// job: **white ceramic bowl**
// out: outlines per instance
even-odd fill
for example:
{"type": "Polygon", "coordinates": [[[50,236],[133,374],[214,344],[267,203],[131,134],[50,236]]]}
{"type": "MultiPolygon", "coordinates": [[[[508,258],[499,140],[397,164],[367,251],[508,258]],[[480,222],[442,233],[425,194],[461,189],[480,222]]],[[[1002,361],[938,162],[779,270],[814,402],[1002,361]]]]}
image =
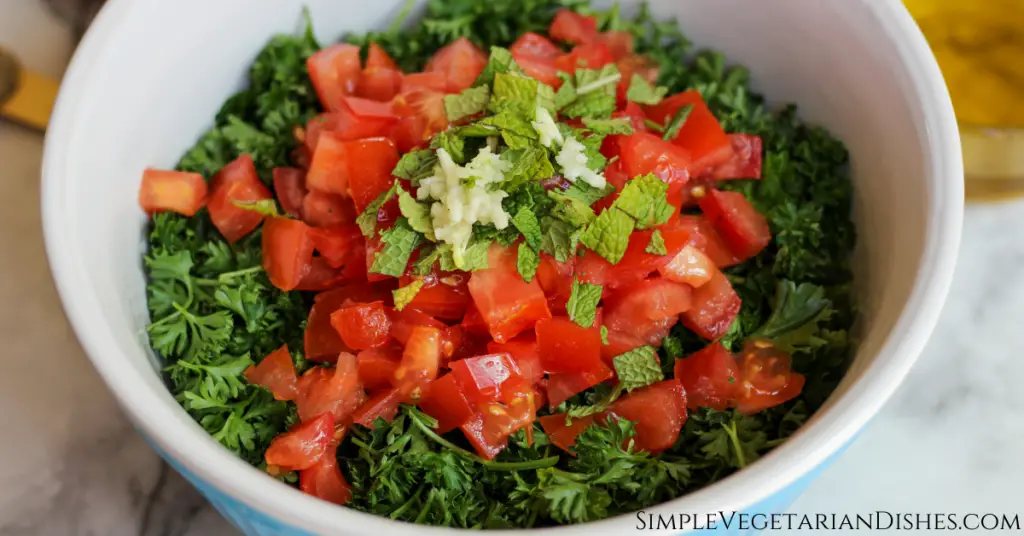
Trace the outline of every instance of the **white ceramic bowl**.
{"type": "MultiPolygon", "coordinates": [[[[66,76],[47,139],[42,194],[47,251],[64,306],[78,336],[95,365],[141,433],[249,534],[298,534],[407,535],[450,534],[450,530],[405,525],[321,502],[263,475],[220,447],[179,407],[162,382],[144,330],[147,319],[141,259],[146,221],[135,200],[142,169],[148,165],[170,167],[210,123],[222,100],[239,87],[252,58],[272,34],[297,29],[302,5],[310,6],[321,41],[337,39],[343,32],[385,27],[403,0],[110,0],[86,36],[66,76]]],[[[851,371],[827,405],[793,438],[750,467],[707,488],[649,510],[664,513],[782,509],[811,473],[851,440],[894,391],[922,349],[934,325],[951,280],[960,233],[962,206],[962,166],[955,120],[943,80],[921,34],[898,0],[849,0],[839,1],[653,0],[655,13],[677,16],[694,42],[726,51],[729,60],[750,67],[757,88],[775,102],[797,102],[805,119],[825,125],[848,145],[851,153],[859,240],[856,277],[863,313],[862,340],[851,371]]],[[[627,532],[638,523],[628,516],[585,526],[534,531],[566,535],[627,532]]]]}

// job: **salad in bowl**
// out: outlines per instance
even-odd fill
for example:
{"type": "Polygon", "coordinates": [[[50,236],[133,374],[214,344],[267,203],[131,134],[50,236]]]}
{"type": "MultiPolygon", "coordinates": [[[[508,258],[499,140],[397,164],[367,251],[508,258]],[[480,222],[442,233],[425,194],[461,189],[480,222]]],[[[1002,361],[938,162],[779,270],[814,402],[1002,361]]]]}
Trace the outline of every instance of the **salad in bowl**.
{"type": "Polygon", "coordinates": [[[474,3],[435,1],[412,28],[349,36],[341,44],[321,45],[311,32],[275,37],[256,58],[246,88],[226,101],[209,129],[172,169],[146,169],[141,178],[138,203],[151,217],[145,260],[150,344],[164,361],[167,386],[190,416],[226,448],[267,473],[325,501],[408,522],[466,528],[522,528],[586,522],[642,509],[707,486],[754,462],[794,433],[837,387],[852,355],[851,327],[856,317],[850,263],[856,232],[850,216],[852,193],[845,146],[824,129],[802,122],[794,105],[771,111],[749,85],[748,72],[712,51],[694,51],[673,21],[656,20],[643,8],[635,19],[591,8],[585,1],[537,0],[527,14],[512,2],[474,3]]]}

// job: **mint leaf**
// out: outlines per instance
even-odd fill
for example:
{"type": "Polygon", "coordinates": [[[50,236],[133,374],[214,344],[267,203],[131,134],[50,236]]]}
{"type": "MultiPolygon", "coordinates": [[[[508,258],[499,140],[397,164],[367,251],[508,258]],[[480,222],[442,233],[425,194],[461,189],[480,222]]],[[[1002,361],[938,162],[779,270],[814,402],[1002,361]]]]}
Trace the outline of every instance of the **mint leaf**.
{"type": "Polygon", "coordinates": [[[655,230],[651,236],[649,244],[645,247],[645,252],[654,255],[667,255],[668,253],[664,240],[659,230],[655,230]]]}
{"type": "Polygon", "coordinates": [[[576,181],[566,190],[559,192],[559,195],[582,202],[589,206],[609,195],[615,191],[615,187],[609,183],[602,189],[596,188],[582,181],[576,181]]]}
{"type": "Polygon", "coordinates": [[[497,73],[523,72],[512,56],[509,50],[501,47],[493,46],[490,50],[490,55],[488,63],[478,77],[474,82],[473,86],[491,86],[494,82],[497,73]]]}
{"type": "Polygon", "coordinates": [[[445,112],[449,122],[455,122],[464,118],[484,112],[487,108],[491,96],[489,86],[478,86],[467,89],[456,95],[446,95],[444,98],[445,112]]]}
{"type": "Polygon", "coordinates": [[[438,165],[438,159],[434,151],[424,149],[407,153],[402,156],[392,173],[395,176],[409,181],[414,185],[423,179],[432,175],[435,167],[438,165]]]}
{"type": "Polygon", "coordinates": [[[280,212],[275,199],[263,199],[265,200],[253,201],[232,200],[232,204],[239,208],[257,213],[265,216],[278,217],[287,217],[280,212]]]}
{"type": "Polygon", "coordinates": [[[614,119],[598,119],[584,118],[583,122],[587,129],[597,134],[612,135],[631,135],[635,133],[630,119],[626,118],[614,119]]]}
{"type": "Polygon", "coordinates": [[[466,247],[461,264],[456,267],[459,269],[469,271],[488,269],[488,251],[492,241],[475,239],[466,247]]]}
{"type": "Polygon", "coordinates": [[[569,318],[582,327],[587,328],[592,327],[596,317],[596,309],[602,295],[603,287],[595,284],[583,283],[578,280],[574,280],[572,285],[570,298],[567,303],[566,308],[569,318]]]}
{"type": "Polygon", "coordinates": [[[542,236],[540,224],[536,216],[532,210],[526,207],[521,207],[511,219],[512,223],[515,227],[524,237],[527,244],[535,251],[539,250],[541,243],[542,236]]]}
{"type": "Polygon", "coordinates": [[[555,90],[550,86],[546,84],[538,82],[537,105],[545,109],[553,115],[557,112],[556,104],[555,90]]]}
{"type": "Polygon", "coordinates": [[[609,331],[606,326],[602,325],[600,328],[600,334],[602,345],[606,346],[610,344],[608,339],[609,331]]]}
{"type": "Polygon", "coordinates": [[[592,222],[596,217],[594,210],[586,203],[568,196],[561,192],[552,190],[548,192],[548,196],[556,203],[552,211],[552,216],[576,227],[584,226],[592,222]]]}
{"type": "Polygon", "coordinates": [[[628,392],[638,388],[645,387],[663,380],[664,376],[654,347],[645,345],[620,355],[613,358],[613,366],[620,383],[628,392]]]}
{"type": "Polygon", "coordinates": [[[667,198],[668,185],[652,174],[634,178],[626,183],[612,207],[618,209],[632,217],[636,220],[638,228],[645,229],[667,222],[675,210],[674,206],[668,203],[667,198]]]}
{"type": "Polygon", "coordinates": [[[519,244],[518,248],[517,269],[520,275],[527,283],[532,282],[540,263],[540,256],[529,246],[524,242],[519,244]]]}
{"type": "Polygon", "coordinates": [[[641,104],[654,105],[660,103],[668,92],[668,88],[659,86],[654,86],[638,74],[634,73],[630,81],[629,87],[627,91],[627,100],[641,104]]]}
{"type": "Polygon", "coordinates": [[[611,207],[600,214],[586,229],[579,240],[587,247],[611,263],[616,264],[621,260],[628,245],[629,237],[635,226],[635,221],[626,213],[613,207],[611,207]]]}
{"type": "Polygon", "coordinates": [[[407,219],[409,224],[412,229],[424,235],[428,240],[435,241],[433,226],[430,214],[430,209],[427,204],[419,202],[403,189],[400,188],[398,192],[399,207],[402,215],[407,219]]]}
{"type": "Polygon", "coordinates": [[[675,139],[688,118],[694,107],[692,104],[687,104],[678,110],[666,126],[663,138],[666,141],[671,141],[675,139]]]}
{"type": "Polygon", "coordinates": [[[447,248],[450,254],[450,244],[425,244],[419,251],[418,259],[413,263],[413,274],[419,276],[425,276],[431,273],[435,264],[439,262],[441,257],[447,248]]]}
{"type": "Polygon", "coordinates": [[[454,162],[461,165],[466,163],[465,146],[465,139],[451,130],[447,130],[442,132],[435,136],[431,143],[431,149],[443,149],[447,152],[454,162]]]}
{"type": "Polygon", "coordinates": [[[574,79],[566,81],[556,95],[556,105],[563,116],[579,118],[609,119],[616,108],[616,90],[621,74],[613,63],[598,70],[586,69],[577,69],[574,79]]]}
{"type": "Polygon", "coordinates": [[[531,146],[539,137],[532,125],[535,109],[519,102],[504,100],[502,105],[503,109],[494,115],[485,118],[478,123],[486,126],[497,127],[505,143],[512,149],[525,149],[531,146]]]}
{"type": "Polygon", "coordinates": [[[384,231],[380,235],[384,248],[377,254],[369,272],[398,277],[403,276],[412,253],[421,242],[422,236],[411,228],[407,219],[403,217],[398,219],[392,228],[384,231]]]}
{"type": "Polygon", "coordinates": [[[540,83],[536,80],[519,74],[503,73],[497,73],[494,78],[493,93],[495,100],[499,101],[508,99],[526,101],[532,103],[536,102],[540,83]]]}
{"type": "Polygon", "coordinates": [[[399,288],[392,291],[395,309],[401,311],[412,301],[422,288],[425,282],[421,279],[416,279],[407,285],[399,288]]]}
{"type": "Polygon", "coordinates": [[[378,220],[378,214],[382,206],[395,196],[397,191],[401,189],[398,181],[395,181],[390,189],[380,195],[368,205],[364,212],[356,218],[356,223],[360,228],[363,235],[369,238],[375,234],[378,220]]]}
{"type": "Polygon", "coordinates": [[[541,243],[541,251],[549,254],[559,262],[566,262],[574,254],[580,238],[581,229],[573,226],[563,221],[547,216],[541,218],[541,228],[543,232],[541,243]]]}
{"type": "Polygon", "coordinates": [[[521,185],[530,181],[548,178],[554,176],[554,167],[551,162],[549,152],[545,149],[537,145],[529,145],[524,149],[512,149],[504,151],[501,156],[502,160],[509,162],[512,166],[504,173],[505,179],[502,185],[502,189],[510,192],[515,190],[521,185]]]}

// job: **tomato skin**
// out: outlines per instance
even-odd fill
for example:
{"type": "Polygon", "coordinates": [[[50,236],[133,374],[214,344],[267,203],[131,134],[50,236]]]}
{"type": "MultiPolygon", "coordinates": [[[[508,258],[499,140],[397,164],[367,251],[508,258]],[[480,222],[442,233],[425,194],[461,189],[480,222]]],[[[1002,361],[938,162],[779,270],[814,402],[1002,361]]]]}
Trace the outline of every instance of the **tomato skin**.
{"type": "Polygon", "coordinates": [[[648,117],[653,121],[663,125],[667,124],[680,108],[689,105],[694,106],[672,143],[687,150],[690,154],[693,160],[690,170],[692,174],[696,175],[729,161],[733,155],[733,149],[730,140],[698,91],[690,90],[664,99],[658,104],[647,108],[648,117]]]}
{"type": "Polygon", "coordinates": [[[512,357],[508,354],[491,354],[454,361],[450,364],[451,372],[463,393],[470,402],[476,404],[501,399],[506,382],[524,377],[512,357]]]}
{"type": "Polygon", "coordinates": [[[323,132],[319,136],[307,176],[307,187],[311,190],[348,197],[348,184],[349,176],[348,155],[346,150],[345,141],[342,137],[332,132],[323,132]]]}
{"type": "Polygon", "coordinates": [[[262,359],[258,365],[251,365],[243,372],[248,383],[261,386],[271,391],[276,400],[294,400],[297,395],[297,374],[287,344],[285,344],[262,359]]]}
{"type": "Polygon", "coordinates": [[[307,494],[338,505],[345,505],[351,498],[351,488],[344,478],[337,463],[337,457],[336,446],[332,444],[328,446],[324,454],[316,465],[308,469],[299,472],[299,483],[301,491],[307,494]]]}
{"type": "Polygon", "coordinates": [[[596,415],[591,415],[580,418],[575,418],[571,420],[571,424],[566,425],[566,414],[554,414],[537,418],[551,442],[555,445],[571,455],[575,456],[575,452],[571,450],[574,446],[576,438],[596,421],[596,415]]]}
{"type": "Polygon", "coordinates": [[[324,455],[333,436],[335,423],[333,416],[329,413],[324,413],[312,419],[294,426],[290,431],[277,435],[271,442],[265,454],[265,459],[268,466],[276,466],[286,471],[305,470],[315,465],[324,455]]]}
{"type": "Polygon", "coordinates": [[[315,367],[306,372],[299,380],[298,385],[299,395],[295,401],[300,419],[306,421],[315,418],[325,412],[333,415],[335,422],[345,422],[351,412],[366,400],[366,394],[359,381],[356,357],[348,353],[340,353],[334,368],[315,367]]]}
{"type": "Polygon", "coordinates": [[[578,44],[591,43],[598,39],[597,21],[594,17],[585,16],[568,9],[558,11],[548,31],[549,35],[555,40],[578,44]]]}
{"type": "Polygon", "coordinates": [[[310,228],[309,233],[314,247],[332,268],[341,268],[349,259],[353,250],[364,247],[364,239],[358,226],[351,224],[327,228],[310,228]]]}
{"type": "Polygon", "coordinates": [[[403,74],[399,70],[385,67],[367,67],[363,72],[355,91],[355,95],[362,98],[385,102],[390,101],[401,89],[403,74]]]}
{"type": "Polygon", "coordinates": [[[634,440],[636,449],[656,453],[672,447],[675,443],[686,420],[687,395],[682,385],[678,380],[670,379],[634,391],[615,402],[610,408],[608,413],[634,422],[636,433],[634,440]]]}
{"type": "Polygon", "coordinates": [[[695,288],[702,286],[710,280],[714,272],[718,270],[713,261],[696,247],[691,245],[686,245],[667,263],[659,267],[659,271],[664,278],[675,282],[687,284],[695,288]]]}
{"type": "Polygon", "coordinates": [[[651,322],[674,317],[691,308],[691,287],[659,277],[655,277],[621,288],[605,299],[604,312],[604,324],[611,330],[616,330],[643,338],[637,326],[646,326],[651,322]]]}
{"type": "Polygon", "coordinates": [[[285,213],[294,218],[302,218],[303,208],[305,198],[308,193],[305,186],[305,171],[295,168],[284,167],[273,169],[273,184],[276,195],[285,213]]]}
{"type": "Polygon", "coordinates": [[[488,62],[488,56],[464,37],[463,37],[437,51],[427,64],[425,70],[431,72],[441,72],[447,76],[446,92],[451,93],[456,93],[471,87],[488,62]]]}
{"type": "Polygon", "coordinates": [[[389,339],[389,334],[391,327],[391,322],[384,308],[383,302],[377,301],[370,303],[355,303],[343,307],[331,315],[331,324],[339,333],[346,346],[355,350],[363,350],[384,345],[389,339]]]}
{"type": "Polygon", "coordinates": [[[171,211],[188,216],[192,216],[205,205],[208,189],[207,185],[201,174],[159,170],[148,168],[144,171],[139,192],[138,201],[140,206],[147,214],[151,215],[158,212],[171,211]]]}
{"type": "Polygon", "coordinates": [[[492,341],[487,344],[487,352],[493,354],[508,354],[516,365],[524,379],[534,385],[539,384],[545,374],[544,368],[541,362],[536,339],[532,334],[523,334],[505,343],[499,343],[492,341]]]}
{"type": "Polygon", "coordinates": [[[492,246],[488,254],[489,268],[472,272],[468,286],[473,301],[483,318],[492,337],[498,342],[504,342],[533,327],[538,320],[551,317],[544,294],[537,280],[527,283],[519,276],[516,266],[516,253],[514,249],[492,246]]]}
{"type": "Polygon", "coordinates": [[[648,253],[646,249],[650,243],[654,231],[643,231],[631,233],[627,248],[620,262],[610,268],[606,281],[607,285],[614,289],[633,284],[641,281],[667,263],[690,241],[690,231],[683,229],[666,228],[660,230],[667,254],[659,255],[648,253]]]}
{"type": "Polygon", "coordinates": [[[561,55],[563,51],[550,40],[539,34],[532,32],[526,32],[515,41],[509,49],[513,56],[517,54],[531,56],[539,58],[552,59],[561,55]]]}
{"type": "Polygon", "coordinates": [[[657,177],[670,185],[679,182],[684,183],[688,181],[690,176],[689,170],[692,165],[692,159],[687,151],[652,134],[644,132],[637,132],[632,135],[621,137],[619,141],[622,168],[628,177],[632,178],[653,173],[657,177]]]}
{"type": "Polygon", "coordinates": [[[210,193],[208,201],[208,208],[212,222],[229,243],[236,242],[254,230],[265,219],[262,214],[236,206],[233,202],[255,202],[274,198],[269,189],[259,180],[252,158],[248,154],[244,154],[226,166],[210,181],[210,193]]]}
{"type": "Polygon", "coordinates": [[[598,39],[608,47],[614,61],[618,61],[633,54],[634,46],[634,37],[632,33],[625,31],[608,31],[599,35],[598,39]]]}
{"type": "Polygon", "coordinates": [[[554,60],[532,56],[527,54],[519,54],[513,53],[513,58],[526,74],[531,77],[556,89],[561,86],[562,81],[558,76],[559,70],[554,60]]]}
{"type": "Polygon", "coordinates": [[[305,275],[309,273],[312,263],[313,243],[309,234],[309,227],[301,221],[271,216],[265,223],[262,236],[263,266],[272,284],[282,290],[289,291],[295,289],[305,275]]]}
{"type": "Polygon", "coordinates": [[[372,396],[352,413],[351,418],[353,423],[372,429],[377,418],[382,418],[389,423],[394,419],[398,412],[403,396],[398,389],[389,389],[380,392],[372,396]]]}
{"type": "Polygon", "coordinates": [[[440,331],[446,328],[445,324],[428,315],[417,310],[411,309],[407,307],[401,311],[393,309],[388,312],[392,322],[391,336],[397,341],[403,345],[407,343],[414,327],[419,326],[431,327],[440,331]]]}
{"type": "Polygon", "coordinates": [[[331,325],[331,315],[349,301],[364,302],[370,302],[378,300],[387,300],[390,296],[390,291],[385,288],[372,286],[365,284],[351,284],[317,294],[314,300],[314,304],[310,312],[304,337],[304,349],[307,359],[325,362],[334,362],[340,353],[352,351],[345,344],[338,333],[331,325]]]}
{"type": "Polygon", "coordinates": [[[536,273],[536,279],[548,300],[548,306],[550,310],[564,310],[571,295],[574,267],[571,259],[565,263],[559,262],[546,253],[541,253],[541,261],[536,273]]]}
{"type": "Polygon", "coordinates": [[[507,441],[494,439],[490,434],[485,433],[484,413],[476,413],[466,422],[459,427],[480,456],[488,460],[493,460],[507,445],[507,441]]]}
{"type": "Polygon", "coordinates": [[[349,190],[357,212],[362,213],[368,205],[383,193],[392,187],[394,180],[391,173],[399,160],[399,155],[393,142],[386,138],[374,138],[348,142],[347,150],[350,170],[349,190]]]}
{"type": "Polygon", "coordinates": [[[770,342],[757,340],[746,343],[738,358],[738,380],[736,384],[736,406],[738,412],[749,415],[782,404],[800,395],[805,382],[805,376],[791,370],[792,360],[789,355],[774,348],[770,342]]]}
{"type": "Polygon", "coordinates": [[[728,136],[733,150],[733,154],[730,160],[721,164],[710,171],[711,178],[718,180],[745,179],[760,179],[762,172],[762,141],[759,136],[744,134],[729,134],[728,136]]]}
{"type": "Polygon", "coordinates": [[[324,108],[330,111],[338,111],[343,105],[343,98],[355,91],[362,69],[359,47],[351,44],[338,44],[323,49],[310,56],[307,60],[307,68],[314,87],[324,108]]]}
{"type": "Polygon", "coordinates": [[[734,401],[738,386],[739,373],[735,358],[718,342],[714,342],[701,350],[685,358],[677,360],[674,367],[674,377],[681,382],[687,394],[687,407],[691,409],[706,407],[721,411],[728,409],[734,401]]]}
{"type": "MultiPolygon", "coordinates": [[[[622,77],[617,90],[618,102],[620,106],[624,103],[628,104],[627,95],[629,86],[634,74],[640,75],[644,79],[652,84],[656,84],[660,74],[660,68],[658,64],[646,56],[640,55],[628,55],[616,59],[616,64],[620,72],[622,77]]],[[[646,126],[642,131],[647,131],[646,126]]]]}
{"type": "Polygon", "coordinates": [[[447,84],[447,78],[445,74],[441,72],[422,72],[416,73],[406,74],[402,81],[401,93],[406,93],[415,90],[427,90],[442,93],[446,92],[447,84]]]}
{"type": "Polygon", "coordinates": [[[453,374],[448,373],[432,383],[428,394],[420,400],[419,406],[424,412],[438,420],[437,432],[443,434],[461,426],[471,419],[474,414],[474,410],[460,388],[453,374]]]}
{"type": "MultiPolygon", "coordinates": [[[[417,310],[433,317],[449,320],[457,320],[464,317],[468,306],[471,300],[467,286],[468,278],[462,274],[457,273],[448,275],[432,274],[424,280],[425,284],[408,305],[408,307],[417,310]]],[[[399,282],[403,286],[412,282],[413,278],[403,278],[399,282]]]]}
{"type": "Polygon", "coordinates": [[[691,233],[689,243],[705,254],[717,267],[722,268],[738,264],[740,260],[729,248],[716,230],[704,216],[682,215],[671,227],[678,229],[686,229],[691,233]]]}
{"type": "Polygon", "coordinates": [[[332,227],[351,224],[357,215],[351,199],[340,195],[322,192],[314,190],[307,193],[304,198],[302,207],[303,220],[308,224],[314,227],[332,227]]]}
{"type": "Polygon", "coordinates": [[[600,42],[593,42],[591,43],[581,44],[575,47],[568,56],[556,60],[556,67],[563,71],[569,72],[573,72],[572,68],[577,67],[581,67],[589,69],[599,69],[607,65],[614,63],[613,55],[607,44],[600,42]]]}
{"type": "Polygon", "coordinates": [[[593,370],[580,373],[551,374],[548,379],[547,394],[550,407],[556,407],[574,395],[612,378],[615,372],[602,362],[599,367],[593,370]]]}
{"type": "Polygon", "coordinates": [[[411,331],[404,350],[400,363],[393,376],[393,383],[407,400],[418,401],[427,391],[430,385],[437,377],[440,366],[440,347],[441,331],[435,328],[424,326],[415,326],[411,331]]]}
{"type": "Polygon", "coordinates": [[[709,221],[719,234],[732,253],[742,261],[755,256],[763,250],[771,241],[771,235],[767,220],[747,199],[742,193],[712,190],[699,200],[699,205],[709,221]]]}
{"type": "Polygon", "coordinates": [[[345,280],[341,271],[333,267],[322,257],[313,257],[311,261],[310,268],[305,273],[296,286],[294,290],[314,292],[319,292],[329,290],[344,284],[345,280]]]}
{"type": "Polygon", "coordinates": [[[693,291],[692,296],[692,307],[681,315],[680,319],[686,327],[692,330],[705,339],[710,340],[717,340],[727,333],[739,312],[742,302],[726,276],[718,270],[708,282],[693,291]]]}
{"type": "Polygon", "coordinates": [[[399,364],[402,353],[401,348],[391,345],[387,345],[364,350],[357,355],[357,360],[359,379],[366,389],[373,391],[390,388],[392,384],[393,375],[399,364]]]}
{"type": "MultiPolygon", "coordinates": [[[[394,110],[400,117],[399,121],[395,124],[390,134],[402,152],[408,152],[409,148],[424,145],[428,139],[436,133],[446,129],[449,125],[444,104],[445,93],[441,91],[422,89],[413,89],[400,93],[393,101],[394,110]]],[[[431,73],[442,77],[444,73],[431,73]]]]}
{"type": "Polygon", "coordinates": [[[600,358],[601,350],[600,332],[596,329],[582,327],[566,317],[555,317],[538,321],[535,327],[538,352],[545,371],[551,373],[580,373],[598,369],[603,365],[600,358]]]}

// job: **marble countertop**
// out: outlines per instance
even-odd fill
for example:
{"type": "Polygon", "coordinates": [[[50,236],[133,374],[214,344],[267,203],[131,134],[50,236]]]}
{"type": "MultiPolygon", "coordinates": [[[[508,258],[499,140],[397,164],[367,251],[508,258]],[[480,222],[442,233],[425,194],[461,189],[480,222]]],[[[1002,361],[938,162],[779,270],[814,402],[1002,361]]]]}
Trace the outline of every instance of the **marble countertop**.
{"type": "MultiPolygon", "coordinates": [[[[0,121],[0,197],[8,202],[0,217],[0,304],[0,333],[10,344],[0,362],[0,421],[3,425],[0,460],[0,536],[134,535],[195,536],[235,534],[234,530],[194,491],[155,455],[125,420],[79,348],[63,316],[47,267],[39,225],[38,192],[42,135],[0,121]]],[[[931,343],[904,385],[849,450],[819,478],[792,509],[797,512],[1019,512],[1024,461],[1019,446],[1024,437],[1024,395],[1018,386],[1024,374],[1024,331],[1020,327],[1024,304],[1024,201],[967,209],[962,252],[951,295],[931,343]]],[[[71,35],[40,3],[23,0],[0,0],[0,44],[14,49],[28,66],[59,77],[71,53],[71,35]]]]}

